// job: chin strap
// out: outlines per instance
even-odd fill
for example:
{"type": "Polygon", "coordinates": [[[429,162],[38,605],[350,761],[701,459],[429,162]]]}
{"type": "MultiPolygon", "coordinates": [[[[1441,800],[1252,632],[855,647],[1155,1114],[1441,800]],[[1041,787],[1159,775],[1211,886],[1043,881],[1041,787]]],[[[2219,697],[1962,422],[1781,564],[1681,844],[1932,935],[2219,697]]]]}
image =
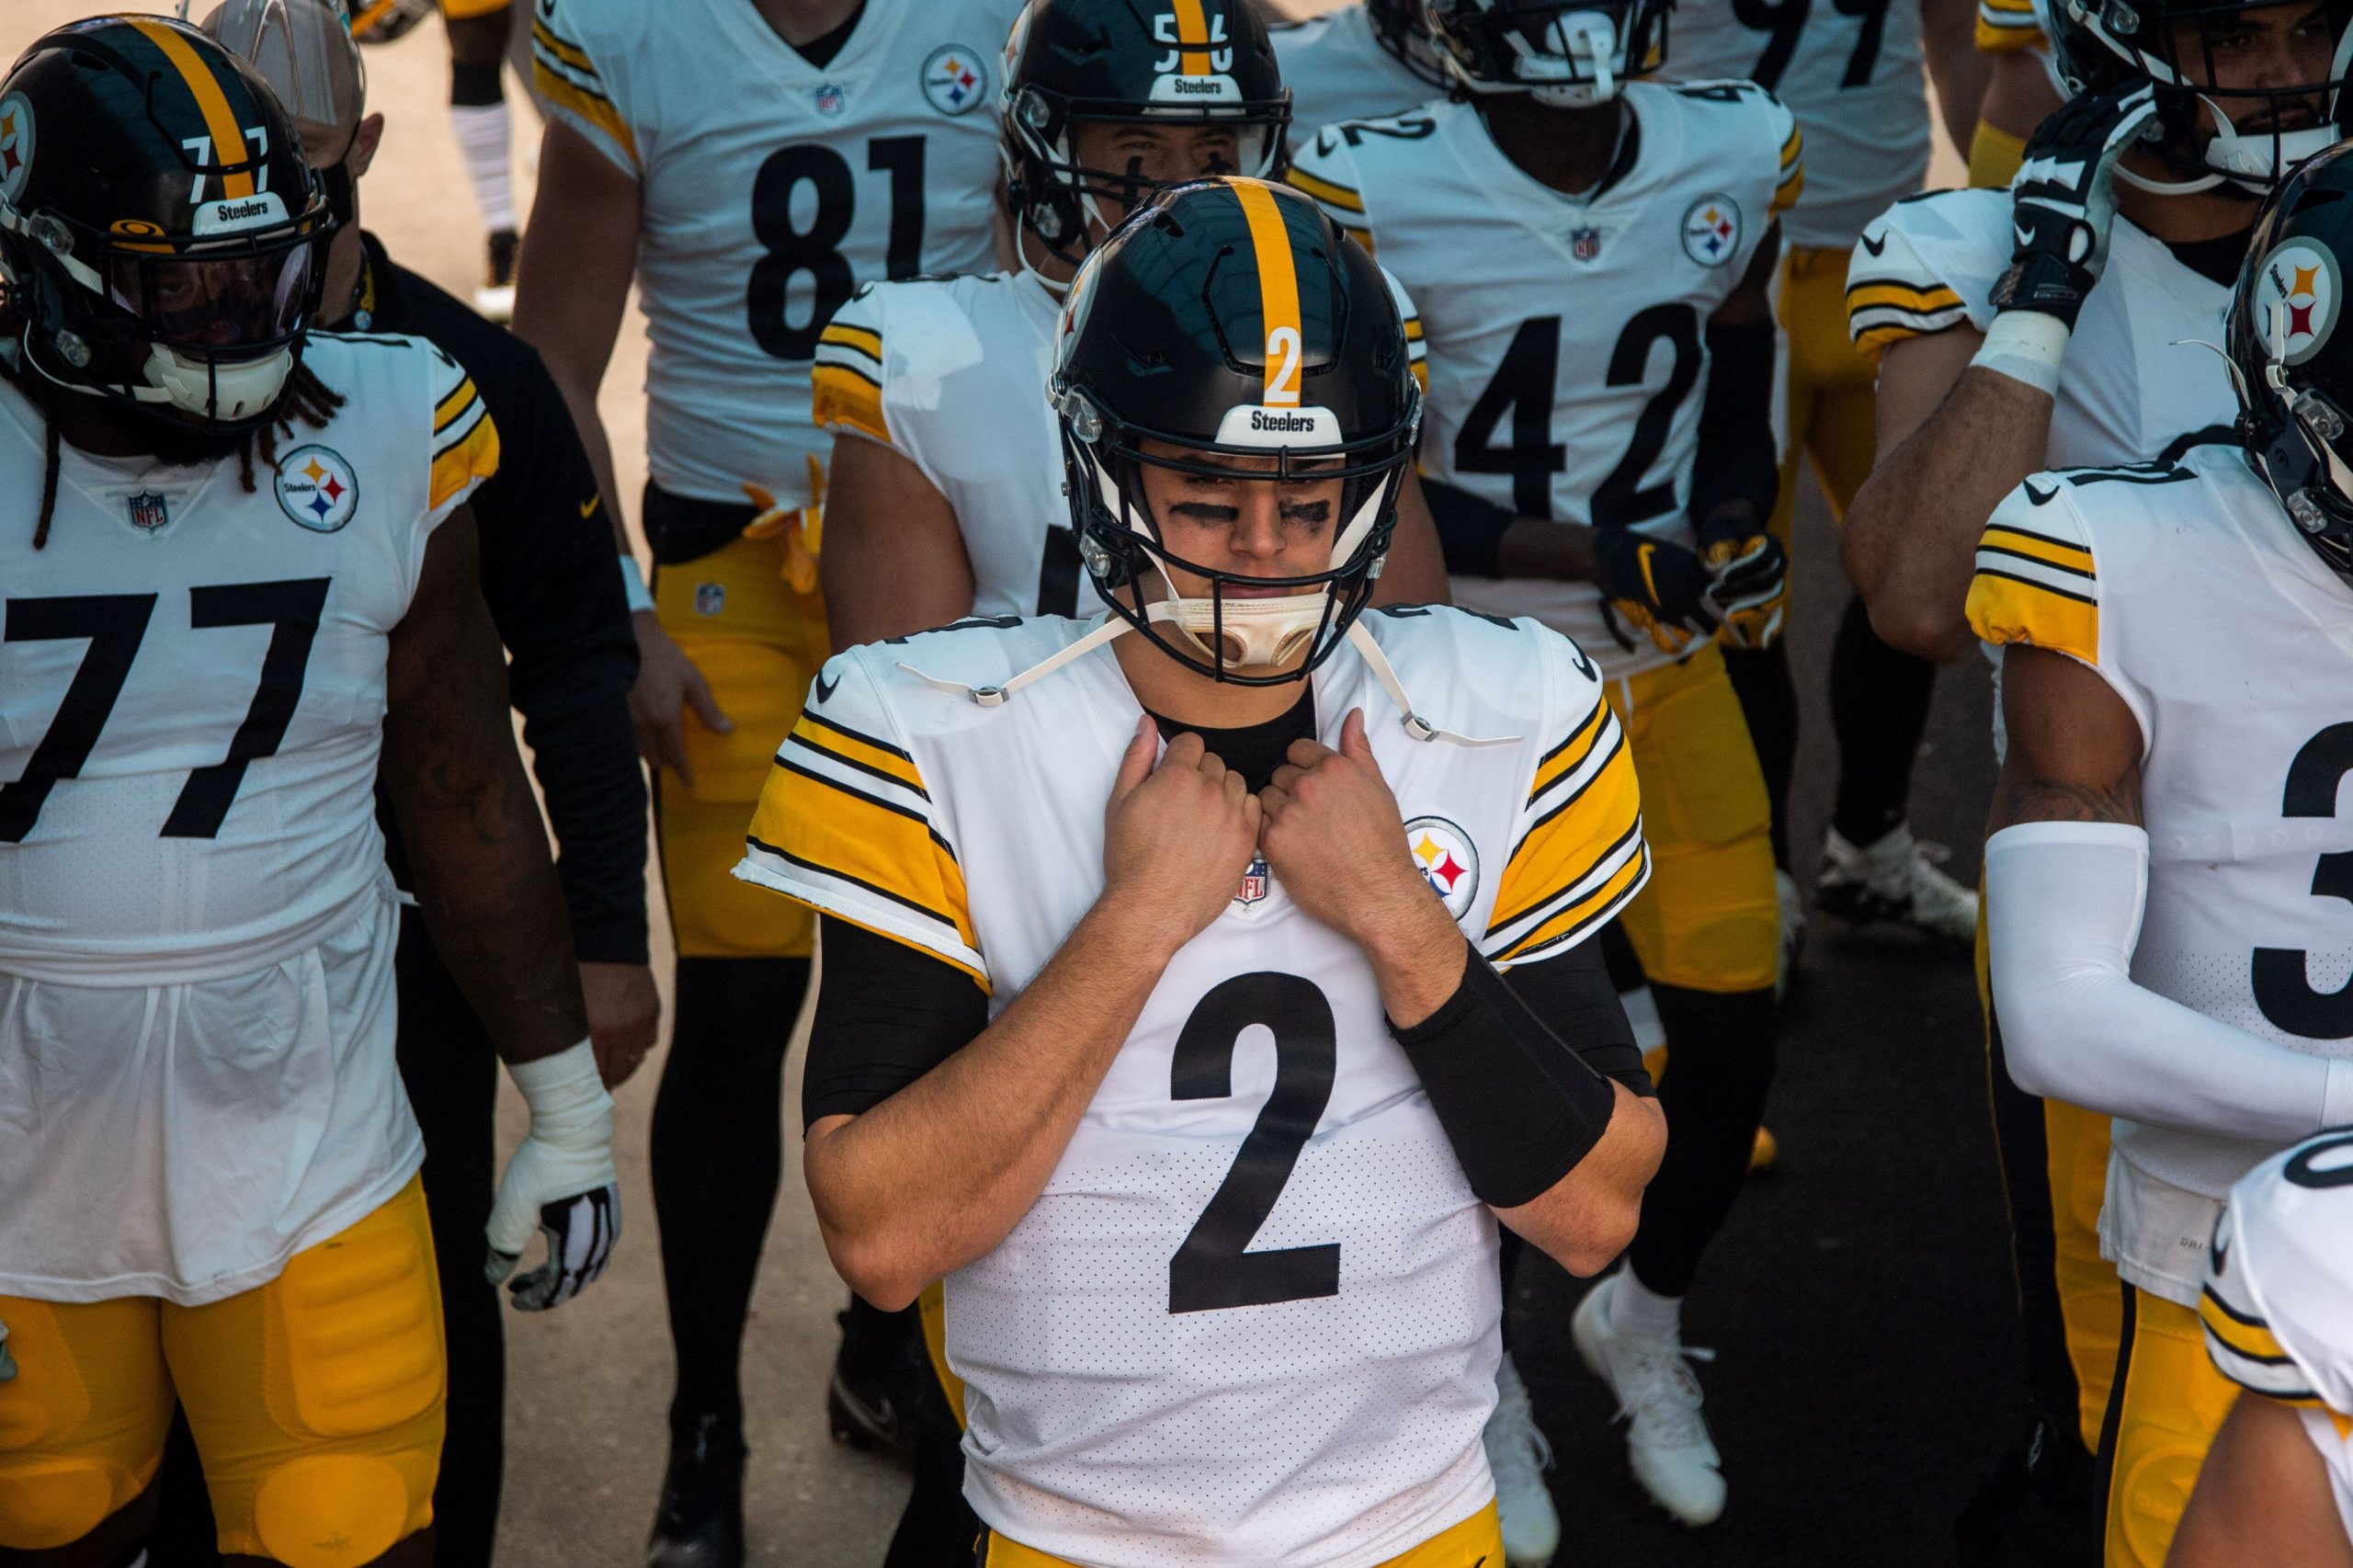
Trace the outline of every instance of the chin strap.
{"type": "Polygon", "coordinates": [[[1365,661],[1380,685],[1399,710],[1401,725],[1413,739],[1422,742],[1443,740],[1470,748],[1515,744],[1523,738],[1519,734],[1485,738],[1470,737],[1440,728],[1417,713],[1402,683],[1361,617],[1347,629],[1347,640],[1365,661]]]}
{"type": "Polygon", "coordinates": [[[985,709],[1002,705],[1014,692],[1029,686],[1131,630],[1131,623],[1116,615],[1107,614],[1105,620],[1085,635],[1038,664],[998,685],[974,687],[969,684],[933,676],[903,661],[896,667],[937,690],[967,698],[985,709]]]}

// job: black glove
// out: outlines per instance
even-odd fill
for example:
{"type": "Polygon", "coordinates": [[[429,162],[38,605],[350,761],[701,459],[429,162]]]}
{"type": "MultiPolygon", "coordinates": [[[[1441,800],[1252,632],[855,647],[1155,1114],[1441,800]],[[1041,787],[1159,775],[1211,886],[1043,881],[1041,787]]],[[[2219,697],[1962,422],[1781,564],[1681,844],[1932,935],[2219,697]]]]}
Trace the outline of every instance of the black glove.
{"type": "Polygon", "coordinates": [[[2025,143],[2022,165],[2012,181],[2014,247],[2012,262],[1992,289],[1991,301],[1996,311],[2029,311],[2052,316],[2072,330],[2082,304],[2104,267],[2114,212],[2113,166],[2157,112],[2151,85],[2144,84],[2128,93],[2088,96],[2070,101],[2046,119],[2025,143]]]}
{"type": "Polygon", "coordinates": [[[1636,645],[1626,626],[1641,631],[1665,653],[1681,654],[1694,641],[1714,635],[1720,619],[1711,595],[1716,584],[1696,552],[1681,544],[1651,538],[1626,527],[1596,528],[1595,551],[1605,612],[1614,636],[1630,652],[1636,645]]]}
{"type": "Polygon", "coordinates": [[[1706,597],[1722,624],[1723,640],[1734,647],[1756,650],[1769,647],[1780,635],[1788,596],[1788,558],[1782,546],[1745,505],[1722,509],[1698,528],[1700,560],[1713,580],[1706,597]]]}

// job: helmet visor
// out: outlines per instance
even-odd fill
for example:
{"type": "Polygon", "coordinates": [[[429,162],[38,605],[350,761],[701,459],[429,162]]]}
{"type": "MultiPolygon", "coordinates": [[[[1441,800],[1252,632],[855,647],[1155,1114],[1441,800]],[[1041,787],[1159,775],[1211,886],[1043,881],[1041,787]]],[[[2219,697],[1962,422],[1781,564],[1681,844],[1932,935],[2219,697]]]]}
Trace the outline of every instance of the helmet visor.
{"type": "Polygon", "coordinates": [[[314,246],[306,243],[284,248],[215,256],[142,256],[115,253],[107,259],[108,293],[114,303],[140,319],[154,340],[202,350],[272,349],[301,331],[313,294],[314,246]]]}

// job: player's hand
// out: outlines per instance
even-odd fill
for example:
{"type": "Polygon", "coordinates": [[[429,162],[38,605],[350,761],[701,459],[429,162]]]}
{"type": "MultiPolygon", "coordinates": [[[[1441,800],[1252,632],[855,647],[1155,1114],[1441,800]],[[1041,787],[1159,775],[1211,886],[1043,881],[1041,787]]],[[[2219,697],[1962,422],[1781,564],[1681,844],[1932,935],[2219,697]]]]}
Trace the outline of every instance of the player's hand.
{"type": "Polygon", "coordinates": [[[8,1332],[5,1323],[0,1323],[0,1382],[11,1381],[17,1375],[17,1366],[7,1349],[8,1332]]]}
{"type": "Polygon", "coordinates": [[[1309,738],[1294,742],[1260,795],[1266,812],[1259,843],[1270,869],[1292,901],[1315,919],[1367,947],[1370,936],[1390,932],[1434,914],[1440,924],[1449,919],[1408,848],[1401,812],[1371,751],[1361,710],[1352,710],[1344,720],[1337,751],[1309,738]]]}
{"type": "Polygon", "coordinates": [[[1756,517],[1752,505],[1745,502],[1722,507],[1698,527],[1700,558],[1712,580],[1706,596],[1722,626],[1721,637],[1733,647],[1755,650],[1769,647],[1781,634],[1787,600],[1789,562],[1780,542],[1756,517]]]}
{"type": "Polygon", "coordinates": [[[640,651],[640,671],[629,695],[629,707],[641,754],[653,766],[672,769],[689,788],[695,783],[683,733],[687,709],[691,708],[698,721],[716,733],[729,733],[733,726],[716,702],[703,676],[661,625],[655,612],[644,609],[631,617],[640,651]]]}
{"type": "Polygon", "coordinates": [[[566,1301],[603,1274],[620,1230],[620,1198],[612,1149],[614,1107],[598,1076],[591,1042],[585,1040],[555,1055],[509,1065],[509,1074],[531,1108],[529,1131],[505,1168],[486,1230],[490,1250],[485,1273],[492,1283],[505,1282],[517,1268],[535,1230],[548,1239],[545,1262],[508,1284],[516,1306],[524,1311],[543,1311],[566,1301]]]}
{"type": "Polygon", "coordinates": [[[617,1088],[633,1074],[656,1040],[660,1013],[659,994],[648,964],[585,961],[578,965],[593,1048],[602,1081],[608,1089],[617,1088]]]}
{"type": "Polygon", "coordinates": [[[2145,84],[2129,92],[2095,95],[2073,99],[2047,118],[2028,140],[2019,170],[2012,181],[2014,251],[2011,264],[1994,286],[1990,300],[1996,311],[2022,310],[2047,314],[2073,329],[2083,301],[2103,270],[2114,212],[2114,165],[2156,115],[2153,88],[2145,84]]]}
{"type": "Polygon", "coordinates": [[[1629,625],[1644,633],[1662,652],[1679,655],[1696,641],[1715,635],[1719,618],[1711,594],[1715,582],[1695,551],[1676,542],[1651,539],[1628,528],[1596,528],[1594,552],[1605,604],[1615,634],[1630,651],[1634,644],[1621,627],[1629,625]]]}
{"type": "Polygon", "coordinates": [[[1231,771],[1192,733],[1179,734],[1161,755],[1156,722],[1148,713],[1142,721],[1120,766],[1106,812],[1105,899],[1133,918],[1150,920],[1153,939],[1170,955],[1206,927],[1228,906],[1257,851],[1262,806],[1240,775],[1231,771]]]}

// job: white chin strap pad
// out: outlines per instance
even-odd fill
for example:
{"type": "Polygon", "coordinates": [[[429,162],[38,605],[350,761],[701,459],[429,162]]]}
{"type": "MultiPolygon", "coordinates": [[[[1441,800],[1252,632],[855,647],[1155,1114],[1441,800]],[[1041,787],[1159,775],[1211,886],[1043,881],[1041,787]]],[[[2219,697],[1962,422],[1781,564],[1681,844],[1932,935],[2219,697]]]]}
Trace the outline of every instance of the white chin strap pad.
{"type": "Polygon", "coordinates": [[[1327,589],[1313,593],[1264,597],[1170,598],[1157,600],[1145,607],[1146,618],[1155,624],[1172,626],[1206,656],[1228,669],[1274,668],[1302,653],[1324,621],[1329,597],[1327,589]]]}
{"type": "Polygon", "coordinates": [[[229,423],[259,415],[278,399],[292,371],[294,360],[290,348],[262,359],[227,365],[215,365],[186,358],[160,346],[151,346],[145,374],[149,387],[161,395],[139,401],[165,402],[188,414],[229,423]]]}
{"type": "Polygon", "coordinates": [[[1596,11],[1573,11],[1555,18],[1552,31],[1556,55],[1539,55],[1522,46],[1522,79],[1530,83],[1537,100],[1551,107],[1586,108],[1617,97],[1622,86],[1625,62],[1621,61],[1616,23],[1606,14],[1596,11]],[[1542,75],[1561,72],[1564,78],[1556,84],[1544,84],[1542,75]]]}

